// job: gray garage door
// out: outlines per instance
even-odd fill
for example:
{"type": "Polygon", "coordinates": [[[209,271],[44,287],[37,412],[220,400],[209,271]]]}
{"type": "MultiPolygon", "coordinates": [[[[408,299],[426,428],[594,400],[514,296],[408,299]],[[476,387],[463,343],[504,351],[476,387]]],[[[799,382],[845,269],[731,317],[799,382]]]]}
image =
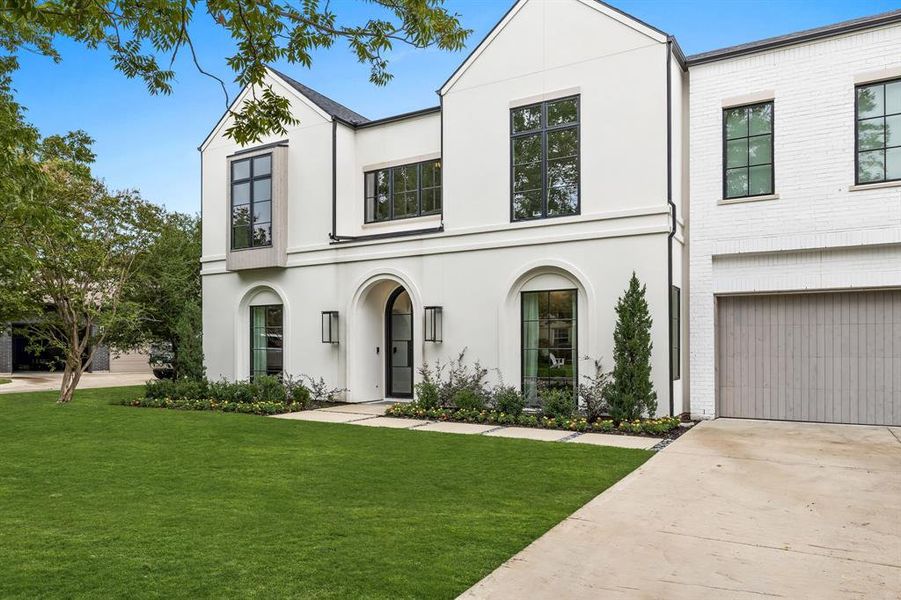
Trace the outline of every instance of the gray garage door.
{"type": "Polygon", "coordinates": [[[901,425],[901,290],[883,291],[719,297],[717,305],[717,348],[718,412],[719,416],[768,419],[867,424],[901,425]]]}

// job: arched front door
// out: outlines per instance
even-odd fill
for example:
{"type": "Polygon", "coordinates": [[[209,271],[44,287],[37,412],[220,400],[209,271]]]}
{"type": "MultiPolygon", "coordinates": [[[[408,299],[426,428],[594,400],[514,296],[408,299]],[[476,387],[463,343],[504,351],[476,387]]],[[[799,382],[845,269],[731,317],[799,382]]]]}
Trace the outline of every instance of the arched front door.
{"type": "Polygon", "coordinates": [[[386,371],[387,393],[388,397],[407,398],[413,398],[413,316],[412,303],[408,293],[403,287],[399,287],[389,295],[386,310],[386,371]]]}

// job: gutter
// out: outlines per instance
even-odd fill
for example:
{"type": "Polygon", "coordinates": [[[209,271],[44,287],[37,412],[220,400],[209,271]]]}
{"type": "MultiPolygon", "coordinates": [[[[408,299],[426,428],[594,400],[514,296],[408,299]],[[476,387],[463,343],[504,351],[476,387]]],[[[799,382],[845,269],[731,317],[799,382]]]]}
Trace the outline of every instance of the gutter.
{"type": "Polygon", "coordinates": [[[443,224],[437,227],[427,228],[394,232],[387,232],[383,233],[358,236],[341,236],[335,235],[330,237],[332,245],[338,244],[376,240],[430,234],[443,232],[444,228],[443,224]]]}
{"type": "Polygon", "coordinates": [[[668,235],[667,256],[667,276],[668,286],[667,290],[668,324],[667,322],[669,345],[668,350],[669,362],[668,366],[669,380],[669,415],[674,417],[673,344],[673,331],[672,327],[673,317],[672,295],[673,279],[673,241],[676,231],[677,224],[676,213],[676,206],[672,198],[672,81],[671,66],[674,40],[673,36],[668,36],[667,43],[666,70],[666,104],[667,108],[666,121],[667,155],[667,202],[669,206],[671,218],[670,231],[668,235]]]}

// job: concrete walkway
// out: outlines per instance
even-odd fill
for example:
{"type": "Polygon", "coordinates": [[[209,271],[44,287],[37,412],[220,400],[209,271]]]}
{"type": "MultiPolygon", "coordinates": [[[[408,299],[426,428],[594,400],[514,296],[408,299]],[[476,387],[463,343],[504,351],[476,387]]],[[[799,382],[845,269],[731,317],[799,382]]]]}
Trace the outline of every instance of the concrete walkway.
{"type": "Polygon", "coordinates": [[[384,416],[384,411],[394,403],[388,402],[353,404],[314,410],[275,415],[271,418],[321,422],[344,423],[357,425],[449,433],[525,439],[556,442],[581,443],[629,448],[650,449],[662,441],[658,438],[596,433],[581,433],[563,430],[551,430],[522,427],[436,421],[388,417],[384,416]]]}
{"type": "MultiPolygon", "coordinates": [[[[0,394],[10,393],[59,390],[62,378],[62,372],[37,372],[33,373],[16,373],[10,376],[2,376],[13,380],[9,383],[0,385],[0,394]]],[[[85,373],[79,382],[78,389],[142,385],[148,380],[153,378],[153,374],[148,372],[140,373],[105,373],[85,373]]]]}
{"type": "Polygon", "coordinates": [[[901,428],[720,420],[700,424],[523,550],[460,597],[465,598],[647,598],[685,599],[708,598],[841,598],[901,598],[901,428]]]}

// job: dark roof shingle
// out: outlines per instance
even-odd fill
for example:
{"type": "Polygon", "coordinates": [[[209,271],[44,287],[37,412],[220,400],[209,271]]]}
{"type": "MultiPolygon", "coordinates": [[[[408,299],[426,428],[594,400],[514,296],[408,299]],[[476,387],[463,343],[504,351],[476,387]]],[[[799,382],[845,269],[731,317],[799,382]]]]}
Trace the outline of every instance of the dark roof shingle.
{"type": "Polygon", "coordinates": [[[361,125],[369,122],[369,119],[320,93],[304,85],[290,77],[270,67],[272,71],[287,83],[294,88],[327,113],[338,120],[343,121],[352,125],[361,125]]]}
{"type": "Polygon", "coordinates": [[[720,60],[800,43],[817,39],[835,36],[856,31],[887,25],[897,22],[901,22],[901,9],[836,23],[820,27],[796,32],[733,46],[700,53],[688,56],[686,60],[689,66],[720,60]]]}

